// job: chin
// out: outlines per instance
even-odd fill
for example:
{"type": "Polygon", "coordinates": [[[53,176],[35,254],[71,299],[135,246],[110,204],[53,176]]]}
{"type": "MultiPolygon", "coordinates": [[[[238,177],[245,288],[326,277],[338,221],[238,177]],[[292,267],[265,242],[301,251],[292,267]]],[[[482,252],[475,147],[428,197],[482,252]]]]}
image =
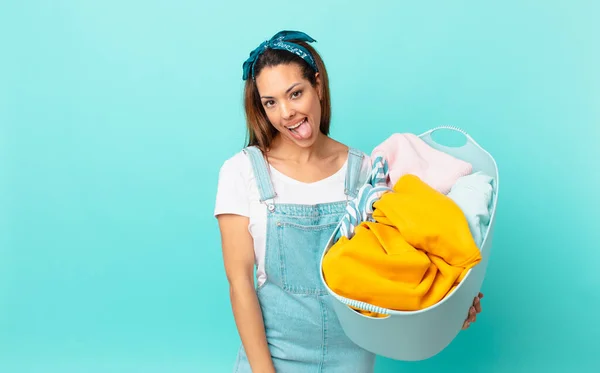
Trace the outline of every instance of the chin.
{"type": "Polygon", "coordinates": [[[316,130],[316,132],[314,129],[312,134],[309,138],[305,139],[298,139],[288,133],[285,134],[285,139],[292,143],[293,143],[299,147],[306,148],[312,147],[317,141],[318,137],[321,135],[320,131],[316,130]]]}
{"type": "Polygon", "coordinates": [[[316,142],[316,138],[312,138],[304,140],[297,140],[292,138],[291,140],[298,146],[304,148],[309,148],[313,146],[316,142]]]}

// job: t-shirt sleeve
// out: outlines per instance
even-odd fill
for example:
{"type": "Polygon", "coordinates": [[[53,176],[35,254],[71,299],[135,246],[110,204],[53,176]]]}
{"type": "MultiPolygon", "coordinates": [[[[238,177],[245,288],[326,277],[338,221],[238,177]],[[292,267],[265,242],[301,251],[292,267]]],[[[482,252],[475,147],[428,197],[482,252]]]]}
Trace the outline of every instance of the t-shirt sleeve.
{"type": "Polygon", "coordinates": [[[215,206],[214,212],[214,216],[221,214],[234,214],[249,217],[249,194],[247,185],[248,183],[243,176],[243,167],[239,163],[237,158],[233,158],[224,162],[219,172],[215,206]]]}

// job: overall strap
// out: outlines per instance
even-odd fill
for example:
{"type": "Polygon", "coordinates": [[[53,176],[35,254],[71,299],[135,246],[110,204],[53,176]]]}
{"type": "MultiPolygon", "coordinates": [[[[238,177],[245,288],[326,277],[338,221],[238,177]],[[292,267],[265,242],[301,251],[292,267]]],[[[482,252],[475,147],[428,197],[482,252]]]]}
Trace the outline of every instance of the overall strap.
{"type": "Polygon", "coordinates": [[[252,166],[260,197],[260,203],[270,199],[273,199],[276,195],[270,176],[269,167],[260,149],[255,146],[250,146],[243,149],[244,153],[249,156],[252,166]]]}
{"type": "Polygon", "coordinates": [[[356,198],[361,185],[360,181],[361,177],[361,170],[364,157],[364,153],[358,150],[353,148],[349,148],[348,161],[345,183],[345,189],[344,191],[347,196],[352,199],[356,198]]]}

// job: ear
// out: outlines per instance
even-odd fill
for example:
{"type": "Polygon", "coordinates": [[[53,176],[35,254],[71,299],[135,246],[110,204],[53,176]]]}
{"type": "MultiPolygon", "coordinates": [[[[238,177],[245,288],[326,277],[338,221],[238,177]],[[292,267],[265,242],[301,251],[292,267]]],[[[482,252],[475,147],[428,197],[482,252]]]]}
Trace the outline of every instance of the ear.
{"type": "Polygon", "coordinates": [[[320,101],[322,100],[323,92],[323,88],[322,83],[319,72],[315,73],[316,87],[318,95],[320,101]]]}

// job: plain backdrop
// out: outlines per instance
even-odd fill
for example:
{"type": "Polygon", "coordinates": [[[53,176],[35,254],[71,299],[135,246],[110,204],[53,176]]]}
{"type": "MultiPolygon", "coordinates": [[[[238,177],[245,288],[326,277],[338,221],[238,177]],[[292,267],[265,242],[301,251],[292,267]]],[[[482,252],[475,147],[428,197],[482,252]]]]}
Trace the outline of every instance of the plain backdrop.
{"type": "Polygon", "coordinates": [[[231,372],[239,344],[224,275],[217,222],[212,216],[219,167],[245,144],[245,127],[242,106],[242,64],[252,49],[281,29],[301,30],[315,38],[330,73],[333,106],[332,137],[367,152],[394,132],[420,133],[439,124],[462,127],[495,157],[501,171],[501,189],[494,244],[483,291],[483,311],[469,330],[462,332],[448,348],[430,360],[410,364],[378,358],[376,372],[600,372],[598,353],[600,283],[598,146],[600,130],[600,6],[595,1],[315,1],[33,1],[2,1],[0,7],[0,373],[144,373],[231,372]]]}

